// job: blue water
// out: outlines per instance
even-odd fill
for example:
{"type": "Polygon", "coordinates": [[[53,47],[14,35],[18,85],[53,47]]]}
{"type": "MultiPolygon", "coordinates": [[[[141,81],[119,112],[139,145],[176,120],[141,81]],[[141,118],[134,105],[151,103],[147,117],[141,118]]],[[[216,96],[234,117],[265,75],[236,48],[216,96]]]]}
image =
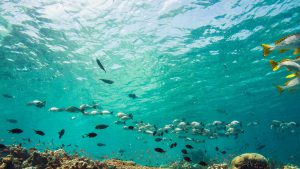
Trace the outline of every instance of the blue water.
{"type": "MultiPolygon", "coordinates": [[[[273,73],[267,59],[279,60],[294,57],[291,52],[280,54],[274,52],[265,59],[262,55],[261,43],[270,44],[283,37],[300,31],[300,0],[267,0],[263,1],[217,0],[205,0],[201,1],[183,0],[132,1],[128,0],[84,1],[72,1],[44,0],[39,2],[27,0],[1,0],[0,5],[0,76],[1,84],[0,93],[15,96],[12,99],[1,97],[0,140],[2,144],[22,143],[26,147],[36,146],[42,150],[46,148],[55,149],[63,144],[71,146],[64,149],[71,153],[75,151],[95,159],[116,157],[146,165],[159,165],[182,160],[181,150],[186,143],[194,146],[194,155],[207,150],[205,157],[192,157],[229,162],[234,156],[247,152],[256,152],[279,162],[300,165],[300,127],[296,128],[294,133],[288,132],[277,132],[270,129],[271,120],[294,121],[300,123],[299,91],[279,93],[274,86],[286,82],[285,76],[289,73],[284,69],[273,73]],[[155,142],[154,137],[143,133],[125,130],[119,125],[114,124],[115,114],[120,111],[133,114],[133,121],[141,121],[162,127],[176,119],[208,123],[218,120],[228,123],[236,119],[242,122],[245,132],[237,137],[222,137],[215,139],[200,136],[206,143],[186,142],[175,134],[165,134],[165,138],[172,138],[172,142],[178,142],[178,147],[171,149],[167,148],[171,142],[155,142]],[[48,112],[49,107],[78,106],[85,103],[100,103],[102,109],[113,111],[113,116],[84,116],[80,113],[56,112],[48,112]],[[35,99],[48,101],[43,109],[25,104],[35,99]],[[6,131],[13,128],[20,128],[25,131],[21,134],[11,134],[6,131]],[[108,124],[109,128],[99,131],[93,129],[98,124],[108,124]],[[99,135],[94,138],[82,138],[82,134],[95,132],[99,135]],[[107,72],[102,71],[96,63],[95,58],[100,59],[107,72]],[[45,132],[46,136],[37,136],[32,129],[38,129],[45,132]],[[154,152],[156,146],[168,150],[165,154],[154,152]],[[111,85],[101,82],[99,78],[109,79],[115,82],[111,85]],[[62,139],[58,139],[58,132],[62,129],[67,130],[62,139]],[[216,146],[228,152],[224,155],[215,151],[216,146]],[[255,121],[260,122],[258,126],[247,126],[246,123],[255,121]],[[134,93],[139,97],[135,99],[127,97],[129,93],[134,93]],[[262,150],[256,150],[258,144],[267,145],[262,150]],[[18,123],[8,123],[5,119],[16,119],[18,123]],[[97,147],[96,143],[105,143],[105,147],[97,147]],[[31,138],[31,142],[27,143],[23,138],[31,138]]],[[[130,119],[127,124],[132,124],[130,119]]]]}

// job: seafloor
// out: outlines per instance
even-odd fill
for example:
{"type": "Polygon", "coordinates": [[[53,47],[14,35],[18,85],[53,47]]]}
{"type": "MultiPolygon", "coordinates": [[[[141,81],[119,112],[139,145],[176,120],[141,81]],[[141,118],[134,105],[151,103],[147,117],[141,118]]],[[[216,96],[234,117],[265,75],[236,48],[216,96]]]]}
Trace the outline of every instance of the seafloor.
{"type": "Polygon", "coordinates": [[[9,146],[2,145],[0,151],[1,162],[0,163],[0,169],[68,169],[157,169],[161,168],[178,169],[245,169],[271,169],[275,168],[286,169],[299,169],[299,167],[291,165],[280,165],[276,166],[268,161],[266,158],[261,155],[253,153],[249,153],[243,154],[234,158],[230,164],[222,163],[224,164],[194,164],[182,161],[173,163],[165,166],[157,167],[141,166],[132,161],[124,161],[116,159],[111,159],[103,161],[95,161],[85,157],[81,157],[77,155],[69,155],[62,149],[57,150],[53,151],[49,150],[45,150],[44,152],[40,152],[34,148],[27,149],[18,145],[13,145],[9,146]]]}

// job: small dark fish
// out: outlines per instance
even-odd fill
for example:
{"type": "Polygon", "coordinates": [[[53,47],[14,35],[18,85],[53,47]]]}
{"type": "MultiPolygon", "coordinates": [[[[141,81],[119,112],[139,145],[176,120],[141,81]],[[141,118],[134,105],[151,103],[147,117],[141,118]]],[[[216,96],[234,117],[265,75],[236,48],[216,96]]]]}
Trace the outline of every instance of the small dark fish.
{"type": "Polygon", "coordinates": [[[261,145],[257,147],[256,150],[260,150],[266,147],[266,145],[261,145]]]}
{"type": "Polygon", "coordinates": [[[69,144],[65,147],[69,147],[73,144],[69,144]]]}
{"type": "Polygon", "coordinates": [[[186,149],[182,149],[181,152],[184,154],[188,154],[187,150],[186,149]]]}
{"type": "Polygon", "coordinates": [[[101,69],[105,71],[106,74],[106,71],[104,67],[98,58],[97,60],[96,58],[96,61],[98,65],[101,69]]]}
{"type": "Polygon", "coordinates": [[[155,141],[158,142],[162,141],[162,138],[155,138],[155,141]]]}
{"type": "Polygon", "coordinates": [[[219,148],[217,147],[214,148],[216,149],[214,150],[219,151],[219,148]]]}
{"type": "Polygon", "coordinates": [[[106,145],[102,143],[98,143],[97,146],[101,147],[102,146],[106,146],[106,145]]]}
{"type": "Polygon", "coordinates": [[[137,94],[128,94],[128,97],[132,98],[133,99],[139,98],[135,95],[137,94]]]}
{"type": "Polygon", "coordinates": [[[225,154],[227,153],[227,152],[225,150],[220,153],[225,154]]]}
{"type": "Polygon", "coordinates": [[[184,146],[189,149],[193,149],[193,146],[192,146],[188,144],[184,146]]]}
{"type": "Polygon", "coordinates": [[[97,134],[95,133],[89,133],[87,134],[82,136],[83,138],[87,137],[92,138],[97,136],[97,134]]]}
{"type": "Polygon", "coordinates": [[[95,129],[105,129],[110,126],[104,124],[100,124],[98,125],[97,126],[96,124],[95,129]]]}
{"type": "Polygon", "coordinates": [[[18,123],[18,121],[14,119],[6,119],[7,122],[15,124],[16,123],[18,123]]]}
{"type": "Polygon", "coordinates": [[[177,146],[177,145],[176,141],[174,144],[173,142],[170,146],[170,148],[173,148],[177,146]]]}
{"type": "Polygon", "coordinates": [[[133,130],[134,128],[134,126],[128,126],[129,131],[130,130],[133,130]]]}
{"type": "Polygon", "coordinates": [[[156,136],[157,132],[158,131],[154,131],[152,135],[155,136],[156,136]]]}
{"type": "Polygon", "coordinates": [[[62,148],[63,147],[66,145],[62,144],[62,148]]]}
{"type": "Polygon", "coordinates": [[[14,98],[14,96],[7,94],[3,94],[2,96],[6,98],[14,98]]]}
{"type": "Polygon", "coordinates": [[[193,161],[188,157],[184,157],[184,160],[188,162],[189,162],[193,161]]]}
{"type": "Polygon", "coordinates": [[[8,130],[9,133],[18,134],[22,133],[23,131],[23,130],[16,128],[14,129],[8,130]]]}
{"type": "Polygon", "coordinates": [[[7,147],[3,144],[0,144],[0,149],[3,149],[7,147]]]}
{"type": "Polygon", "coordinates": [[[157,152],[161,153],[165,153],[166,151],[161,148],[155,148],[154,150],[157,152]]]}
{"type": "Polygon", "coordinates": [[[59,136],[59,139],[61,139],[65,132],[65,130],[63,129],[58,132],[59,136]]]}
{"type": "Polygon", "coordinates": [[[46,134],[42,131],[40,130],[39,130],[34,130],[36,134],[43,136],[46,134]]]}
{"type": "Polygon", "coordinates": [[[105,83],[109,84],[113,84],[114,82],[114,81],[106,79],[98,79],[104,82],[105,83]]]}
{"type": "Polygon", "coordinates": [[[209,165],[205,162],[204,161],[200,161],[198,164],[202,166],[207,166],[209,165]]]}

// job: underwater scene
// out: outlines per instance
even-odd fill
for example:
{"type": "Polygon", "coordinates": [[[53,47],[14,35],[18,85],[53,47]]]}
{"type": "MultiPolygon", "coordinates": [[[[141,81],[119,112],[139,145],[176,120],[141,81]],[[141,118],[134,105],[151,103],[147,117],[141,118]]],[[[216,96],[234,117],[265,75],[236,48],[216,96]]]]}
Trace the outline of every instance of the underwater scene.
{"type": "Polygon", "coordinates": [[[82,168],[125,169],[153,168],[190,169],[295,169],[300,167],[300,6],[300,0],[104,0],[0,0],[0,113],[0,169],[82,168]]]}

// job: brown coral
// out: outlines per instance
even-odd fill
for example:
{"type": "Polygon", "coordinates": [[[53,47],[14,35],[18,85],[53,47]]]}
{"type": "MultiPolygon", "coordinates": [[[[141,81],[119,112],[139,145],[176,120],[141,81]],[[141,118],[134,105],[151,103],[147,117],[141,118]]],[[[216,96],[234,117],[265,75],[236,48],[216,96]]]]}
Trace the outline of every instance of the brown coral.
{"type": "Polygon", "coordinates": [[[240,155],[236,157],[232,160],[231,165],[232,169],[270,169],[270,167],[268,163],[268,160],[263,156],[259,154],[255,153],[246,153],[241,155],[240,155]]]}

